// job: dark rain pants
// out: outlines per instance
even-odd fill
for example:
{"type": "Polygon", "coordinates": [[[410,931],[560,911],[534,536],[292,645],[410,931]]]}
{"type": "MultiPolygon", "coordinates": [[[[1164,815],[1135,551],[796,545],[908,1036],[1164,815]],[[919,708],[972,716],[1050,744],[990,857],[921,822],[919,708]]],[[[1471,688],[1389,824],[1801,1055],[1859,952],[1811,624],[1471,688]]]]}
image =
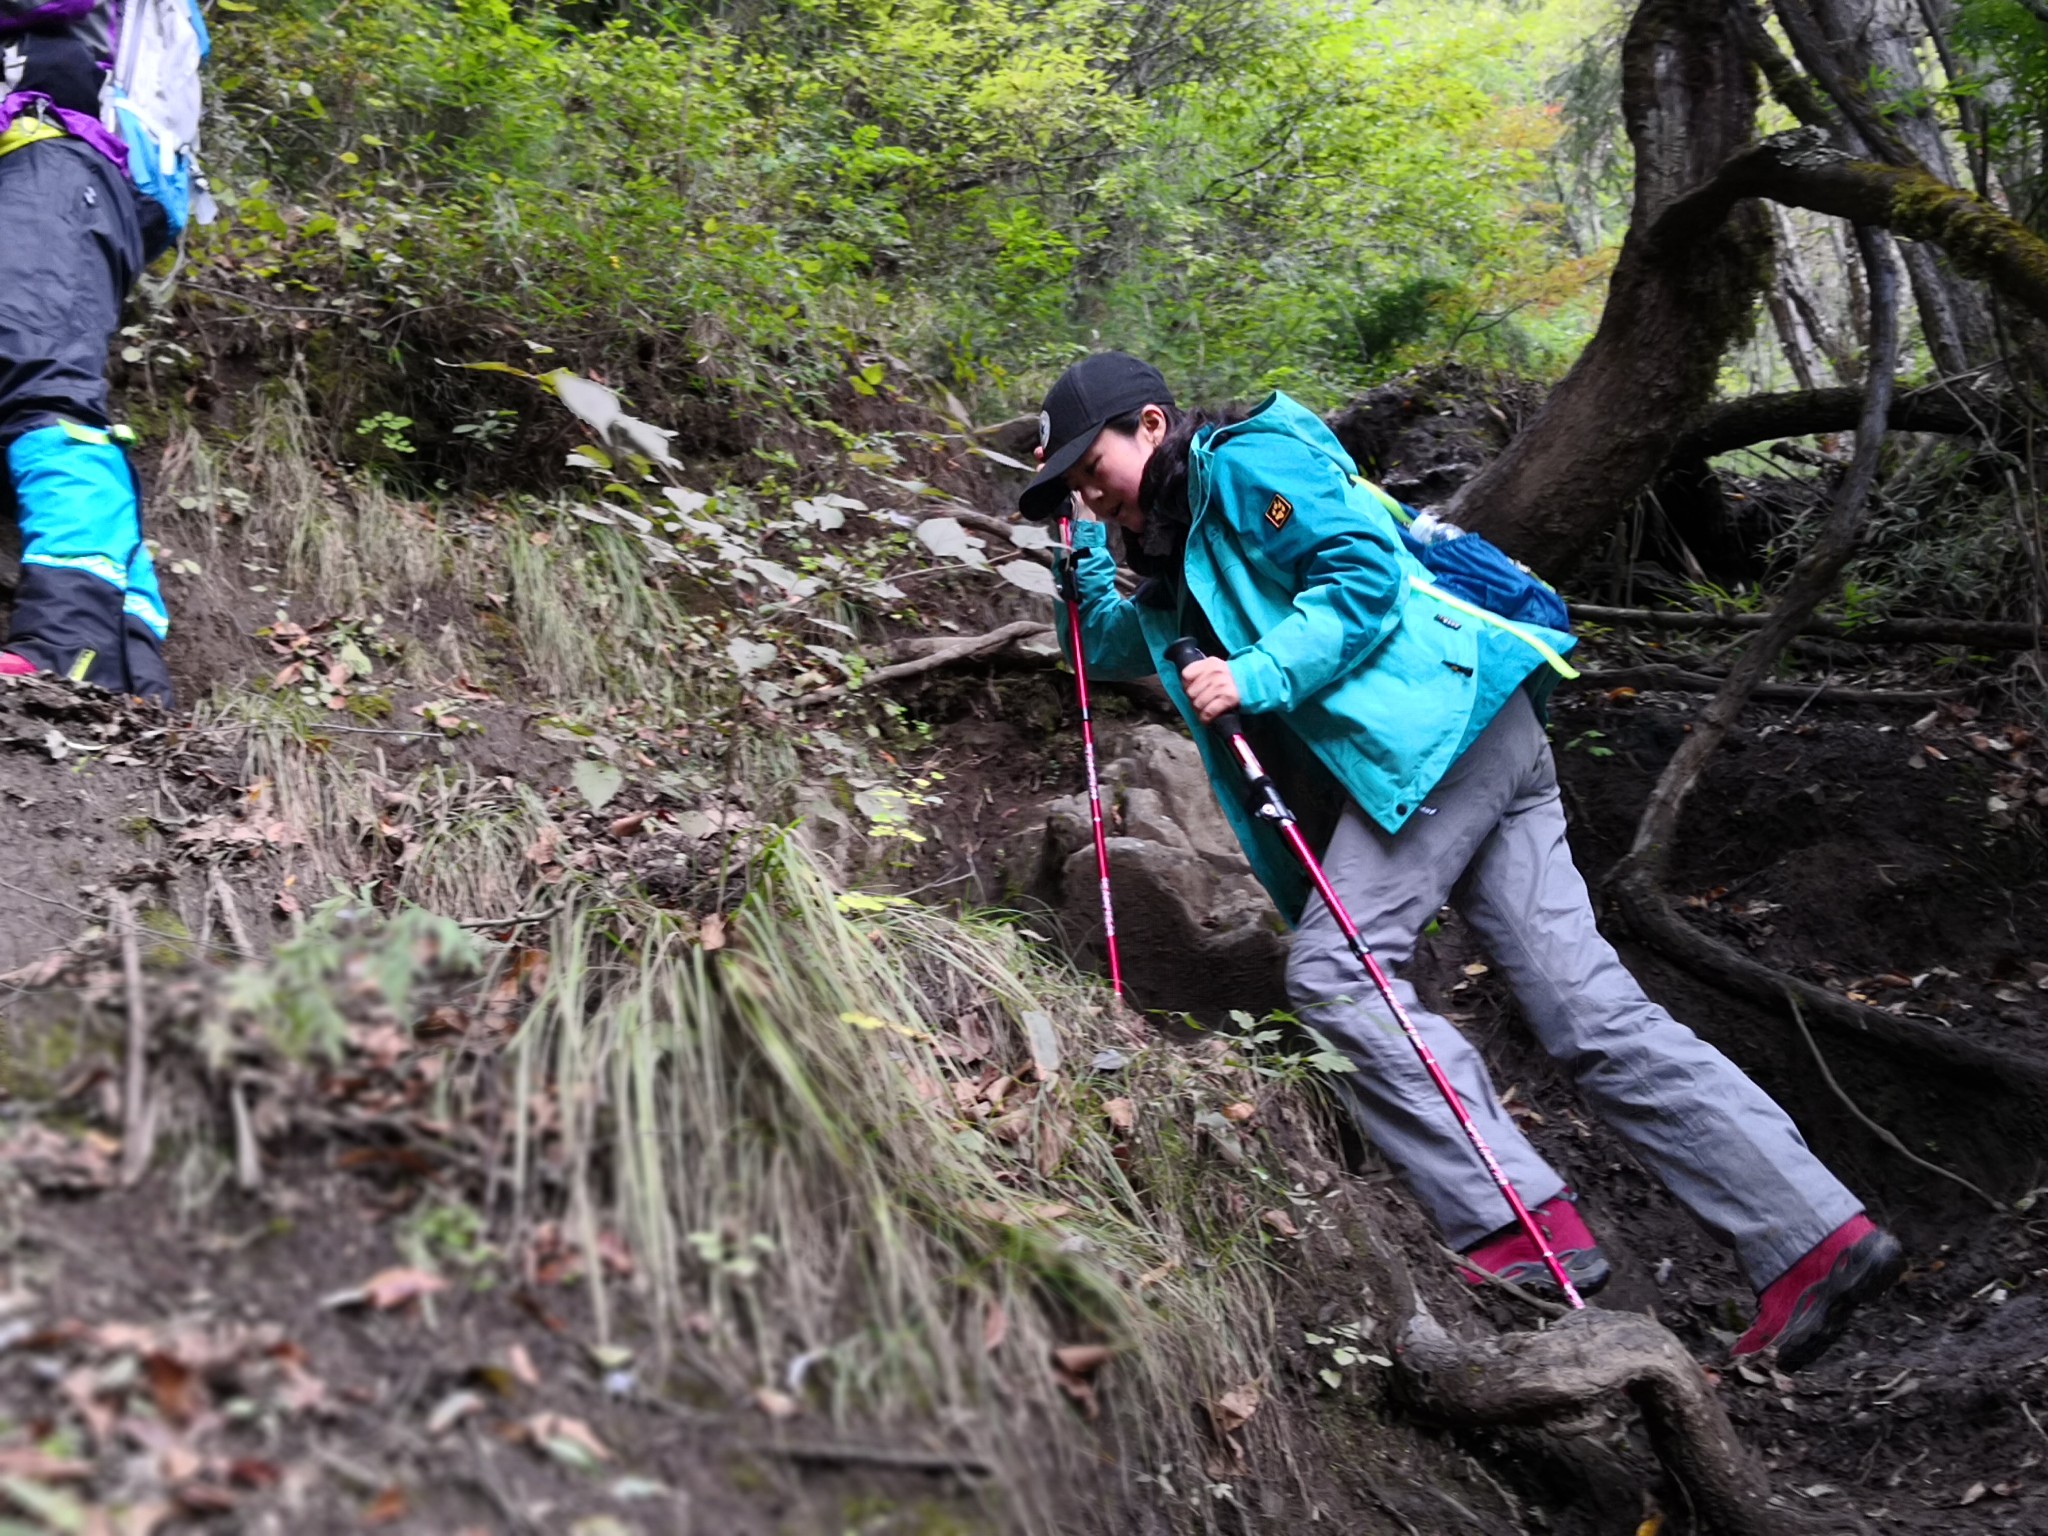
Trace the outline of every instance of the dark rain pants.
{"type": "Polygon", "coordinates": [[[51,139],[0,156],[0,442],[23,542],[21,574],[5,648],[43,669],[170,703],[171,687],[161,652],[168,622],[151,557],[142,539],[137,488],[124,451],[111,438],[105,363],[128,288],[145,261],[144,213],[137,194],[119,170],[89,145],[73,139],[51,139]]]}

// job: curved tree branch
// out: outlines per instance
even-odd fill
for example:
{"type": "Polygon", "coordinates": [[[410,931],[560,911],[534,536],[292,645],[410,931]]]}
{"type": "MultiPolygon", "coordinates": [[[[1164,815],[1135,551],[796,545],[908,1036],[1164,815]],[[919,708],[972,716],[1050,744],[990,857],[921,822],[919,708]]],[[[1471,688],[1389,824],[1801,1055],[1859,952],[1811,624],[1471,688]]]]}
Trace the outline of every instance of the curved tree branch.
{"type": "MultiPolygon", "coordinates": [[[[1700,460],[1768,440],[1854,430],[1861,415],[1865,391],[1857,387],[1839,387],[1756,395],[1713,404],[1701,413],[1673,447],[1673,462],[1700,460]]],[[[2006,415],[1996,399],[1978,391],[1942,383],[1895,394],[1885,420],[1889,430],[1976,435],[2006,415]]]]}
{"type": "Polygon", "coordinates": [[[1770,137],[1733,158],[1704,185],[1671,203],[1649,236],[1653,245],[1675,256],[1718,228],[1738,201],[1758,196],[1888,230],[1898,237],[1938,245],[1962,273],[1983,279],[2038,319],[2048,322],[2048,244],[2024,225],[1972,194],[1951,186],[1921,169],[1856,159],[1830,146],[1816,129],[1802,129],[1770,137]]]}
{"type": "Polygon", "coordinates": [[[1872,336],[1865,400],[1850,468],[1834,495],[1834,505],[1817,541],[1803,556],[1771,612],[1770,619],[1736,660],[1722,689],[1708,705],[1654,787],[1625,863],[1661,876],[1675,835],[1679,809],[1751,694],[1796,633],[1835,586],[1860,541],[1888,413],[1899,347],[1899,330],[1896,300],[1898,276],[1880,231],[1859,225],[1855,234],[1870,281],[1872,336]]]}

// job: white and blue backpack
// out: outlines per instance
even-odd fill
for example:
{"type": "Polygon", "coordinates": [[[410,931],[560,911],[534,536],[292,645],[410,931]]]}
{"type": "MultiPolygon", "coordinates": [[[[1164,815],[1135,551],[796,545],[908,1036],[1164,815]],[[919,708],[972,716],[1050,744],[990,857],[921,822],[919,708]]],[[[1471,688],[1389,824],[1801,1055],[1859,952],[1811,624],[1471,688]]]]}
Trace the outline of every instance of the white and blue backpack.
{"type": "Polygon", "coordinates": [[[210,50],[210,37],[196,0],[126,0],[116,9],[116,46],[102,104],[102,120],[128,147],[130,176],[137,189],[163,207],[174,235],[193,222],[208,223],[216,208],[197,163],[202,103],[199,71],[210,50]]]}

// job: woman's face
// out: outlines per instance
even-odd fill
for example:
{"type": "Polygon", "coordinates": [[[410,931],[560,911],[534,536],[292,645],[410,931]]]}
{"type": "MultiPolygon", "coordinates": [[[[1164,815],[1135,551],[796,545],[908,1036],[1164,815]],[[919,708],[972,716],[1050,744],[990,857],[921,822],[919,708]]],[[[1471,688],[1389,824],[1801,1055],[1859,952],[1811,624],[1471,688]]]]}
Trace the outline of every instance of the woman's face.
{"type": "Polygon", "coordinates": [[[1066,473],[1066,483],[1080,498],[1087,510],[1101,520],[1116,522],[1130,533],[1142,532],[1145,518],[1139,503],[1139,489],[1146,464],[1168,430],[1165,414],[1158,406],[1144,406],[1137,432],[1128,435],[1111,428],[1104,429],[1080,460],[1066,473]]]}

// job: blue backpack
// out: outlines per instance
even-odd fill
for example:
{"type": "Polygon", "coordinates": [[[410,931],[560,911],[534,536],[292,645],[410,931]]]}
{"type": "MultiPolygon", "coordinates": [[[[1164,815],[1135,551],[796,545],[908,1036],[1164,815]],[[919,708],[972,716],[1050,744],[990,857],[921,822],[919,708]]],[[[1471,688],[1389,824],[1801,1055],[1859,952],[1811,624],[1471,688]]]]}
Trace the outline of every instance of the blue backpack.
{"type": "Polygon", "coordinates": [[[1571,624],[1567,606],[1556,590],[1484,537],[1407,506],[1376,485],[1358,476],[1354,482],[1372,493],[1395,521],[1408,552],[1430,572],[1436,586],[1513,623],[1570,633],[1571,624]]]}

